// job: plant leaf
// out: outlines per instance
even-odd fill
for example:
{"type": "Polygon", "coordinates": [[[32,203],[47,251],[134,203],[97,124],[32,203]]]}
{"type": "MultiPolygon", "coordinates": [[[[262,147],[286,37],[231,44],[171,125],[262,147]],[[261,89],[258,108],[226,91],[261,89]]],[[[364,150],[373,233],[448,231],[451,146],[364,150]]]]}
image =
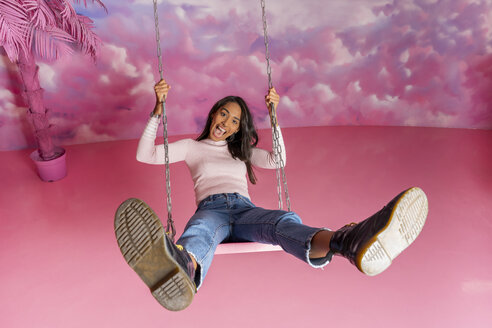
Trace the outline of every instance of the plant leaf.
{"type": "MultiPolygon", "coordinates": [[[[8,56],[12,61],[16,61],[21,52],[28,53],[32,49],[41,56],[48,59],[54,59],[65,53],[70,53],[74,43],[78,43],[83,51],[95,58],[98,47],[101,42],[99,38],[92,30],[94,28],[93,21],[82,15],[78,15],[70,2],[82,3],[80,0],[0,0],[0,46],[4,46],[8,56]]],[[[91,0],[92,3],[98,3],[107,13],[107,9],[101,0],[91,0]]],[[[87,7],[87,0],[83,0],[83,4],[87,7]]]]}
{"type": "Polygon", "coordinates": [[[22,5],[16,2],[10,1],[0,1],[0,46],[4,47],[10,60],[14,62],[17,61],[20,52],[23,51],[27,54],[27,45],[26,38],[28,30],[28,17],[26,12],[22,5]]]}
{"type": "Polygon", "coordinates": [[[70,33],[73,37],[79,44],[83,52],[90,55],[95,58],[98,49],[101,42],[100,39],[92,30],[94,26],[93,21],[89,18],[85,16],[81,15],[76,15],[78,16],[69,21],[69,29],[70,33]]]}
{"type": "Polygon", "coordinates": [[[70,21],[70,20],[77,16],[76,12],[70,3],[66,0],[59,0],[61,4],[60,8],[60,12],[64,20],[70,21]]]}
{"type": "Polygon", "coordinates": [[[72,47],[77,41],[68,33],[56,27],[48,27],[44,30],[32,27],[31,30],[34,51],[40,56],[49,60],[54,60],[64,55],[70,54],[74,53],[72,47]]]}
{"type": "Polygon", "coordinates": [[[55,14],[49,6],[44,0],[24,0],[23,4],[29,16],[32,23],[36,26],[43,29],[49,26],[56,26],[56,21],[55,14]]]}

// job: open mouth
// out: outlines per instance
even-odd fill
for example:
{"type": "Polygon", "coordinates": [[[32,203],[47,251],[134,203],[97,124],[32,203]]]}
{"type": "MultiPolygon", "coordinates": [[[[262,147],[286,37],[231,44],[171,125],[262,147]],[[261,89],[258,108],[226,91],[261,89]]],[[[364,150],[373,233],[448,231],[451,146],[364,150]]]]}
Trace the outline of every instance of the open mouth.
{"type": "Polygon", "coordinates": [[[214,130],[213,133],[213,135],[217,138],[221,138],[226,132],[226,130],[217,125],[214,130]]]}

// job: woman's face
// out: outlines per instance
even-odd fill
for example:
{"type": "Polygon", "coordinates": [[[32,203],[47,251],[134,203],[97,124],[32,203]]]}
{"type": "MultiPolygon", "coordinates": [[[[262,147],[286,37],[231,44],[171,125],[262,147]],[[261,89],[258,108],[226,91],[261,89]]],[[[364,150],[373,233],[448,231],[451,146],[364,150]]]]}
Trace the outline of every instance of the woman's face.
{"type": "Polygon", "coordinates": [[[215,141],[220,141],[224,140],[239,130],[240,126],[241,112],[241,108],[237,103],[233,102],[229,102],[222,107],[217,110],[213,117],[211,127],[210,126],[209,138],[215,141]]]}

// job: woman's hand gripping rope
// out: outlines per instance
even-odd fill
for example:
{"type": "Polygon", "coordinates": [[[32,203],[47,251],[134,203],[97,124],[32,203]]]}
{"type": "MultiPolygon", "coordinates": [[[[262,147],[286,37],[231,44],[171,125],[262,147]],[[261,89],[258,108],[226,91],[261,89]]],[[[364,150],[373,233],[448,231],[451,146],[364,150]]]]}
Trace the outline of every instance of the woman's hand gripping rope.
{"type": "Polygon", "coordinates": [[[268,93],[265,97],[265,101],[269,112],[271,122],[272,122],[273,114],[275,114],[275,119],[277,116],[277,112],[276,110],[280,100],[280,98],[274,87],[273,87],[271,88],[270,88],[268,93]],[[272,103],[273,105],[273,110],[272,107],[272,103]]]}
{"type": "Polygon", "coordinates": [[[162,115],[163,110],[162,107],[162,103],[166,100],[168,92],[171,87],[165,80],[166,79],[161,79],[156,85],[155,83],[154,89],[156,97],[156,103],[153,114],[158,116],[162,115]]]}

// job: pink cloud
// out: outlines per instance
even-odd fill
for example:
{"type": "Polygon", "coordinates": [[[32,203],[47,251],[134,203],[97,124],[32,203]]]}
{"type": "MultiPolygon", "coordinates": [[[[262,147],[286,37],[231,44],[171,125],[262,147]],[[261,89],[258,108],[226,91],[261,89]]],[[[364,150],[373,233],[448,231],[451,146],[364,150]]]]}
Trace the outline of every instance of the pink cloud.
{"type": "MultiPolygon", "coordinates": [[[[342,2],[335,1],[332,9],[303,3],[298,22],[290,13],[302,4],[294,3],[287,13],[288,20],[277,10],[269,11],[273,83],[283,98],[279,110],[279,120],[282,126],[343,125],[403,125],[484,128],[492,128],[491,105],[491,43],[488,17],[492,15],[490,2],[455,0],[433,2],[427,1],[357,2],[357,10],[352,14],[367,18],[359,24],[342,2]],[[313,20],[303,24],[302,20],[309,15],[313,20]],[[342,8],[344,12],[334,12],[333,8],[342,8]],[[276,22],[285,28],[279,29],[276,22]]],[[[81,55],[46,64],[54,74],[43,78],[51,83],[45,94],[47,107],[51,109],[56,134],[60,143],[75,143],[119,139],[138,138],[154,102],[152,88],[158,76],[153,19],[151,5],[137,4],[130,9],[121,2],[107,1],[109,15],[94,17],[98,34],[105,43],[95,64],[81,55]]],[[[248,3],[222,8],[214,14],[215,2],[202,5],[160,4],[161,35],[165,78],[173,85],[167,105],[170,134],[194,133],[200,130],[207,112],[216,100],[228,94],[242,95],[249,103],[260,127],[267,127],[267,114],[263,101],[267,86],[264,48],[259,9],[248,3]]],[[[12,119],[11,108],[23,108],[22,90],[15,66],[4,61],[0,69],[0,86],[15,96],[0,103],[0,122],[4,150],[33,146],[33,140],[21,114],[12,119]]]]}

